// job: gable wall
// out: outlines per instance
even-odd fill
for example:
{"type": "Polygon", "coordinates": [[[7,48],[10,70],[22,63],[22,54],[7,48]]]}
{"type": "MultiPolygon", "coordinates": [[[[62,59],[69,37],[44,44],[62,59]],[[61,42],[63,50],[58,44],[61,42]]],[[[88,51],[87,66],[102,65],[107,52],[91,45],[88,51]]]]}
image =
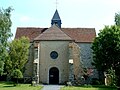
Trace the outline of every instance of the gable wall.
{"type": "Polygon", "coordinates": [[[49,71],[51,67],[57,67],[59,71],[59,83],[65,83],[63,82],[68,81],[69,73],[69,42],[67,41],[41,41],[40,44],[40,82],[44,83],[48,83],[49,85],[49,71]],[[58,53],[58,57],[57,59],[53,59],[50,57],[50,53],[53,51],[57,51],[58,53]]]}

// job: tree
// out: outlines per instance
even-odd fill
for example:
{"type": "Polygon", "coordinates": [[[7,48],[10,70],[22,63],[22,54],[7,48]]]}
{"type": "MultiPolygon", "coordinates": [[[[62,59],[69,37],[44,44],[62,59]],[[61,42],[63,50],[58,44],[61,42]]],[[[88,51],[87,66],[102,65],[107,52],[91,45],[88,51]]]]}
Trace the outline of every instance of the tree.
{"type": "Polygon", "coordinates": [[[12,24],[10,17],[12,15],[10,14],[12,9],[10,7],[6,9],[0,9],[0,66],[1,64],[0,68],[0,72],[1,76],[3,72],[4,67],[3,69],[4,65],[4,63],[7,53],[7,49],[6,51],[8,44],[9,43],[7,43],[9,38],[12,36],[11,29],[10,28],[12,24]]]}
{"type": "Polygon", "coordinates": [[[113,70],[115,70],[116,75],[119,76],[120,72],[117,70],[120,70],[120,28],[118,26],[114,25],[115,26],[104,26],[106,27],[102,30],[100,32],[98,35],[98,37],[96,37],[92,45],[93,55],[93,65],[95,65],[95,66],[98,70],[103,71],[103,72],[108,70],[111,69],[112,66],[113,70]]]}
{"type": "Polygon", "coordinates": [[[9,45],[9,49],[8,53],[9,51],[8,57],[5,62],[5,70],[8,76],[9,75],[10,76],[13,70],[19,69],[23,74],[24,70],[24,67],[28,59],[28,53],[29,43],[29,39],[24,37],[21,37],[23,38],[13,40],[9,45]]]}
{"type": "Polygon", "coordinates": [[[0,74],[2,75],[4,68],[4,63],[1,59],[0,64],[0,74]]]}
{"type": "MultiPolygon", "coordinates": [[[[19,69],[14,69],[16,70],[13,70],[11,75],[15,80],[16,78],[16,82],[18,85],[18,80],[19,78],[23,78],[23,74],[22,73],[19,69]]],[[[15,83],[15,85],[16,85],[16,84],[15,83]]]]}
{"type": "Polygon", "coordinates": [[[118,26],[120,26],[120,11],[119,13],[115,13],[115,24],[118,26]]]}

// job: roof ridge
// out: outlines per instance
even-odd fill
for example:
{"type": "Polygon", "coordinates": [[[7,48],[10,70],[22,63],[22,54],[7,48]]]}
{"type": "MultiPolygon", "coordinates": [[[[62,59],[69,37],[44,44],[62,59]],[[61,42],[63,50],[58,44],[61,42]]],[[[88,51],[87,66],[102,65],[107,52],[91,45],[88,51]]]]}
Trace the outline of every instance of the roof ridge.
{"type": "Polygon", "coordinates": [[[35,38],[34,40],[74,40],[65,33],[57,26],[55,24],[49,28],[44,32],[35,38]]]}
{"type": "Polygon", "coordinates": [[[21,28],[19,29],[23,28],[27,29],[26,28],[30,29],[35,28],[39,28],[43,29],[45,27],[17,27],[17,29],[21,28]]]}

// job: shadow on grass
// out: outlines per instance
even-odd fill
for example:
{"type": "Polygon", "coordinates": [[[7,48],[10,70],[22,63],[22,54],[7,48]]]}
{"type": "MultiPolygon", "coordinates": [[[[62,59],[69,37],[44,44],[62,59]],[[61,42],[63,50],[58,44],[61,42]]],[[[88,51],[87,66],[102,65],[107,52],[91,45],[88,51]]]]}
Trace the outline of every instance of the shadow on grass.
{"type": "Polygon", "coordinates": [[[6,86],[2,86],[5,87],[16,87],[13,85],[8,85],[6,86]]]}

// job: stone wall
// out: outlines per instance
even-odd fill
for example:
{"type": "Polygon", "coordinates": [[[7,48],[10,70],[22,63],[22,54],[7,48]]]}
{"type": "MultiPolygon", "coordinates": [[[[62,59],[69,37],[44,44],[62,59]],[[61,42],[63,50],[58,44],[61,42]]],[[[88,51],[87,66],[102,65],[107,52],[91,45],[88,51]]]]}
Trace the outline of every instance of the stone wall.
{"type": "Polygon", "coordinates": [[[94,78],[98,78],[98,73],[94,66],[93,67],[91,63],[93,59],[91,45],[91,43],[77,43],[77,46],[76,43],[72,43],[71,45],[70,43],[69,54],[70,54],[69,57],[71,59],[73,59],[73,64],[70,64],[70,72],[69,76],[70,74],[69,79],[71,81],[73,81],[77,79],[77,83],[79,81],[80,84],[81,82],[80,77],[82,80],[82,76],[86,75],[85,76],[89,74],[89,78],[83,82],[81,83],[91,83],[93,77],[94,78]],[[86,69],[87,71],[84,70],[86,69]]]}
{"type": "Polygon", "coordinates": [[[76,43],[79,45],[80,49],[80,53],[82,62],[83,62],[84,66],[89,67],[94,67],[91,65],[92,59],[93,61],[92,53],[91,44],[89,43],[76,43]]]}
{"type": "Polygon", "coordinates": [[[93,75],[92,73],[91,78],[98,78],[98,73],[94,66],[91,65],[93,64],[91,64],[93,60],[93,56],[91,46],[93,45],[90,43],[76,43],[79,45],[80,49],[81,61],[82,59],[83,65],[86,67],[84,68],[89,68],[93,69],[93,75]]]}
{"type": "MultiPolygon", "coordinates": [[[[70,77],[72,79],[74,76],[74,71],[71,70],[75,68],[72,63],[72,65],[71,65],[67,62],[69,62],[69,59],[73,59],[73,55],[72,54],[74,53],[70,52],[73,50],[70,48],[69,47],[69,42],[67,41],[41,41],[40,46],[41,44],[40,48],[40,52],[39,50],[40,56],[39,54],[40,58],[40,63],[39,61],[40,68],[39,72],[40,76],[40,81],[44,83],[49,83],[49,69],[52,67],[56,67],[58,68],[60,73],[59,74],[59,82],[62,83],[66,81],[68,81],[68,77],[70,77]],[[50,52],[52,51],[57,51],[59,55],[57,59],[56,60],[52,60],[50,57],[50,52]],[[71,72],[73,74],[70,74],[71,72]],[[71,66],[70,68],[68,67],[71,66]],[[69,72],[70,69],[70,73],[69,72]]],[[[92,68],[93,70],[93,75],[90,77],[94,78],[98,78],[98,73],[96,69],[91,65],[91,63],[93,59],[92,55],[91,44],[89,43],[77,43],[77,44],[80,48],[80,55],[78,55],[80,60],[81,60],[84,67],[87,68],[92,68]]],[[[33,78],[34,66],[33,61],[34,63],[34,46],[35,45],[31,44],[30,48],[28,61],[26,65],[26,69],[24,75],[24,77],[28,77],[33,78]]],[[[80,64],[81,63],[77,63],[80,65],[75,65],[77,66],[81,65],[80,64]]],[[[77,76],[77,73],[76,74],[77,76]]]]}
{"type": "Polygon", "coordinates": [[[34,51],[33,53],[34,48],[33,44],[31,44],[29,49],[29,53],[28,60],[25,66],[25,70],[24,77],[32,77],[33,73],[33,62],[34,56],[33,58],[34,51]]]}
{"type": "Polygon", "coordinates": [[[26,64],[25,65],[25,71],[23,75],[24,77],[24,82],[26,83],[31,82],[31,81],[33,77],[33,62],[34,58],[33,55],[34,57],[33,53],[34,55],[33,49],[34,51],[34,46],[31,42],[30,44],[29,51],[28,60],[26,64]]]}
{"type": "Polygon", "coordinates": [[[67,81],[68,81],[69,75],[69,41],[41,41],[40,44],[40,73],[39,71],[40,75],[40,82],[44,83],[48,83],[49,85],[49,70],[53,67],[54,67],[58,68],[59,72],[59,83],[63,83],[67,81]],[[50,54],[52,51],[56,51],[58,54],[58,58],[54,59],[53,60],[50,56],[50,54]]]}
{"type": "MultiPolygon", "coordinates": [[[[74,72],[74,78],[75,80],[79,81],[80,83],[79,78],[81,78],[81,76],[83,76],[84,73],[83,66],[81,61],[81,58],[80,57],[81,57],[81,52],[80,51],[81,50],[80,47],[77,44],[73,42],[73,43],[71,43],[69,44],[69,48],[71,48],[71,53],[72,55],[69,55],[72,56],[72,59],[73,59],[73,72],[74,72]]],[[[69,49],[70,50],[70,49],[69,49]]]]}

